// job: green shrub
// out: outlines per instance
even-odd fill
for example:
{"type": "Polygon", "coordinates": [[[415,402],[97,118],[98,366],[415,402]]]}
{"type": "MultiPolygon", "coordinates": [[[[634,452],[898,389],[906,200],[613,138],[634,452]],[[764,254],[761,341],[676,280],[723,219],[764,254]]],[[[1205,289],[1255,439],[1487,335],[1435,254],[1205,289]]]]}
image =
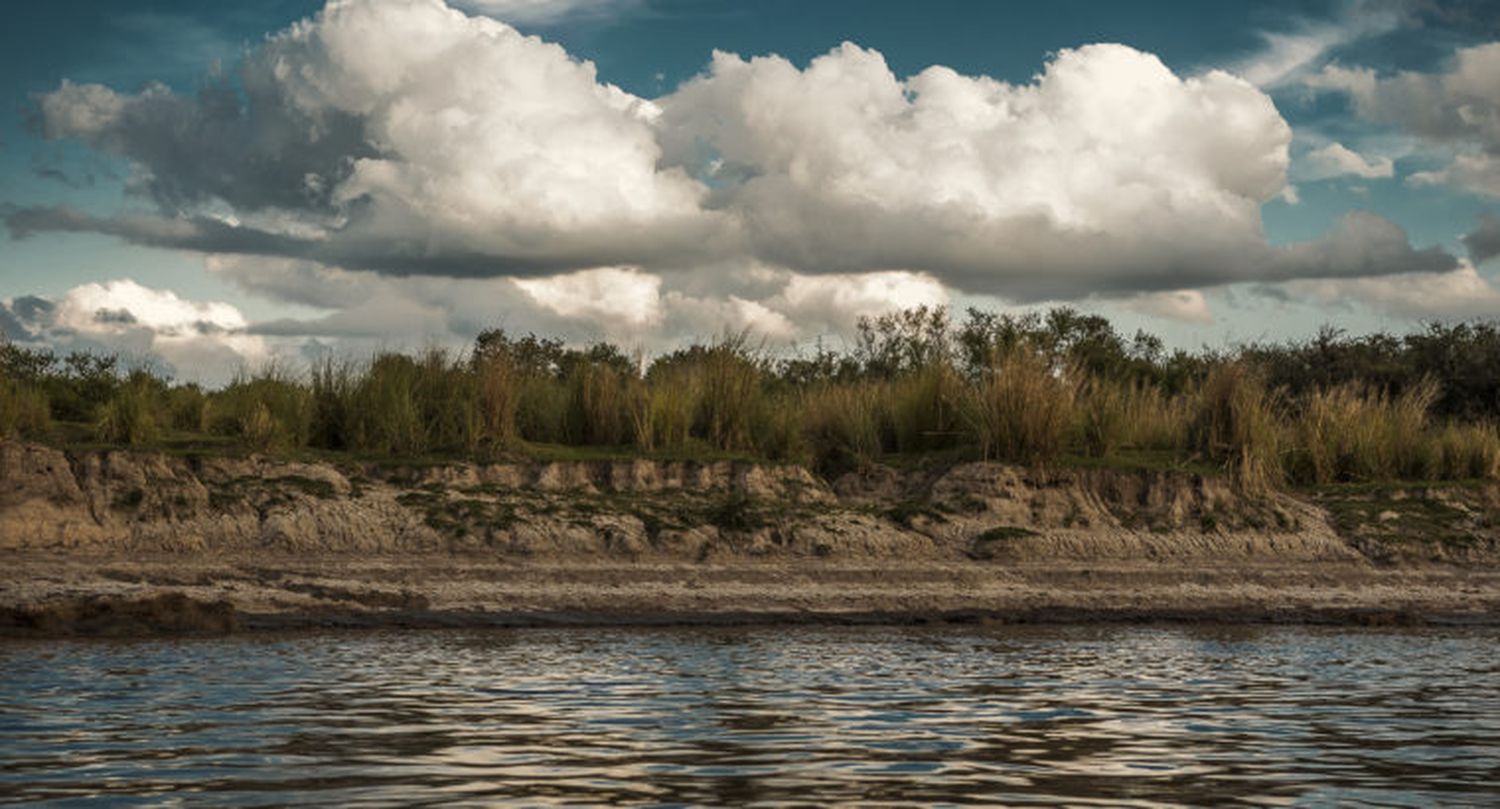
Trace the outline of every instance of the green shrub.
{"type": "Polygon", "coordinates": [[[212,433],[236,437],[256,450],[289,449],[307,446],[311,432],[313,408],[309,388],[273,365],[254,376],[243,376],[210,398],[208,422],[212,433]]]}
{"type": "Polygon", "coordinates": [[[181,431],[197,433],[206,431],[208,426],[208,397],[196,383],[171,388],[165,395],[166,420],[172,429],[181,431]]]}

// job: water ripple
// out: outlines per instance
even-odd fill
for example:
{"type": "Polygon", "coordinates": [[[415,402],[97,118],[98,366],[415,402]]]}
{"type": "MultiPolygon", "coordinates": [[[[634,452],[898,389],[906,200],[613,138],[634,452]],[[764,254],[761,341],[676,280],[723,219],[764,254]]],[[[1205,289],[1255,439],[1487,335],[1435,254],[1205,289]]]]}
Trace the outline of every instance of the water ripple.
{"type": "Polygon", "coordinates": [[[985,630],[796,629],[423,632],[248,637],[188,641],[15,643],[0,645],[0,800],[73,804],[104,797],[123,805],[201,800],[219,805],[483,805],[499,801],[617,803],[997,802],[1011,804],[1489,804],[1500,795],[1500,667],[1495,629],[1331,631],[1291,628],[1056,627],[985,630]]]}

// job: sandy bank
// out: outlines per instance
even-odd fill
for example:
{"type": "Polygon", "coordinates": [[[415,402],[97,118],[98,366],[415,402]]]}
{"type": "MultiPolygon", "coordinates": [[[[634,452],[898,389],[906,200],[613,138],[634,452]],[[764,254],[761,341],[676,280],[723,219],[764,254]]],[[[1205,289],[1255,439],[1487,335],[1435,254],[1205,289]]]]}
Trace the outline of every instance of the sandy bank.
{"type": "Polygon", "coordinates": [[[1305,495],[1243,496],[1220,480],[1180,471],[1071,470],[1044,474],[981,462],[916,472],[877,467],[827,484],[796,467],[646,461],[378,467],[116,452],[67,453],[34,445],[0,443],[0,634],[123,634],[321,626],[407,626],[806,621],[1228,620],[1345,622],[1500,621],[1500,492],[1489,486],[1360,489],[1305,495]]]}

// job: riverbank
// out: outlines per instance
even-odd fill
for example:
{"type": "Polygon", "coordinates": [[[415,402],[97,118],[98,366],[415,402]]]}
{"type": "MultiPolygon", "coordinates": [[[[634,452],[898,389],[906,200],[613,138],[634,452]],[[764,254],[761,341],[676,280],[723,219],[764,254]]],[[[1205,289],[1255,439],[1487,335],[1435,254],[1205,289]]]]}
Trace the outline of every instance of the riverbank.
{"type": "Polygon", "coordinates": [[[1042,473],[983,462],[924,469],[873,467],[826,484],[798,467],[647,461],[365,466],[108,451],[69,453],[38,445],[5,443],[0,451],[0,631],[8,635],[216,632],[324,626],[482,626],[718,623],[1150,620],[1339,623],[1500,623],[1500,492],[1490,485],[1364,487],[1248,496],[1212,476],[1172,469],[1070,469],[1042,473]]]}

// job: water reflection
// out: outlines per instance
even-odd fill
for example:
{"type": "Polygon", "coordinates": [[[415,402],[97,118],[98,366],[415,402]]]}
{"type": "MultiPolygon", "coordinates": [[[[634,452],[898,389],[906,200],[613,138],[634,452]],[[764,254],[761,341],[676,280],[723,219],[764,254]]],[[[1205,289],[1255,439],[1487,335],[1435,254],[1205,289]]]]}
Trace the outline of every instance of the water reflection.
{"type": "Polygon", "coordinates": [[[758,801],[961,801],[1101,803],[1486,803],[1500,793],[1500,675],[1495,630],[1357,631],[1074,627],[994,630],[767,629],[763,630],[426,632],[314,635],[172,642],[18,643],[0,646],[0,800],[72,800],[101,795],[148,804],[186,791],[229,804],[338,804],[489,803],[496,800],[737,804],[758,801]]]}

